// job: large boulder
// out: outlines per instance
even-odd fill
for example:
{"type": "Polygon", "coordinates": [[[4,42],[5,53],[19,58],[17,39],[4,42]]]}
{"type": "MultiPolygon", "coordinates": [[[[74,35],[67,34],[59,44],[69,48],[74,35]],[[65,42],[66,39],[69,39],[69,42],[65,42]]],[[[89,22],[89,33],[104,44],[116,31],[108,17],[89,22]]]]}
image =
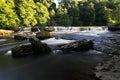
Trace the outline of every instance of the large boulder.
{"type": "Polygon", "coordinates": [[[38,33],[37,32],[36,37],[41,40],[42,40],[50,38],[51,36],[50,32],[46,31],[42,31],[38,33]]]}
{"type": "Polygon", "coordinates": [[[76,51],[77,52],[81,51],[85,51],[93,48],[94,43],[90,40],[89,41],[85,39],[82,39],[84,40],[74,42],[67,44],[63,45],[58,48],[59,50],[63,50],[65,52],[76,51]]]}
{"type": "Polygon", "coordinates": [[[34,54],[38,54],[42,55],[50,53],[52,51],[50,47],[45,43],[40,42],[37,38],[30,38],[29,40],[32,46],[32,50],[34,51],[34,54]]]}
{"type": "Polygon", "coordinates": [[[17,46],[13,48],[12,49],[12,56],[14,57],[18,57],[25,56],[31,54],[33,54],[32,46],[30,45],[23,45],[21,46],[17,46]]]}

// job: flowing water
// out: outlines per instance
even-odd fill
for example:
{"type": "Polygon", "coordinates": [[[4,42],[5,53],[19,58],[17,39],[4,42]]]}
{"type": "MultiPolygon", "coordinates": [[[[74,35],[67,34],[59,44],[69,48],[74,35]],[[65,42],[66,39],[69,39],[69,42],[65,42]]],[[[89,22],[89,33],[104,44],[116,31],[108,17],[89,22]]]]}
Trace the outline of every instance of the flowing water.
{"type": "MultiPolygon", "coordinates": [[[[0,80],[95,80],[92,75],[94,70],[93,71],[94,66],[100,62],[103,62],[106,56],[106,53],[100,52],[102,51],[91,50],[84,52],[76,52],[65,54],[59,53],[59,50],[55,55],[55,52],[45,56],[30,56],[19,58],[14,58],[10,55],[11,53],[10,49],[15,46],[18,45],[26,43],[28,43],[28,41],[21,41],[23,42],[16,41],[12,39],[11,40],[5,39],[0,39],[0,80]]],[[[54,46],[53,50],[54,48],[55,50],[55,46],[61,44],[66,44],[70,42],[72,42],[76,40],[87,39],[91,40],[95,42],[95,47],[101,48],[105,46],[106,45],[100,45],[105,43],[113,45],[114,44],[115,46],[113,47],[119,47],[118,43],[120,42],[118,41],[120,37],[119,32],[109,32],[106,27],[85,27],[87,28],[73,27],[65,28],[55,27],[55,31],[52,33],[56,33],[55,37],[56,38],[52,38],[45,40],[41,41],[45,43],[46,43],[52,47],[54,46]],[[58,35],[57,33],[58,31],[59,33],[58,35]],[[115,43],[114,42],[118,42],[117,43],[115,43]]]]}

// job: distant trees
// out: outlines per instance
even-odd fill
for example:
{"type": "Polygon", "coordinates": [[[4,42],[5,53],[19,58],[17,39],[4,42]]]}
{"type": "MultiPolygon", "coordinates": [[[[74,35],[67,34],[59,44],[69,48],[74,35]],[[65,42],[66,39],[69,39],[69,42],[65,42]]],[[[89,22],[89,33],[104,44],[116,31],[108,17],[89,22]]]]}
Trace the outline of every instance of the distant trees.
{"type": "Polygon", "coordinates": [[[120,1],[118,0],[84,0],[80,1],[76,0],[63,0],[60,4],[58,8],[56,8],[56,4],[50,0],[1,0],[0,3],[0,28],[11,29],[15,29],[19,27],[26,26],[24,27],[42,26],[48,26],[46,25],[53,26],[86,26],[95,25],[102,26],[100,25],[119,24],[120,22],[120,1]]]}

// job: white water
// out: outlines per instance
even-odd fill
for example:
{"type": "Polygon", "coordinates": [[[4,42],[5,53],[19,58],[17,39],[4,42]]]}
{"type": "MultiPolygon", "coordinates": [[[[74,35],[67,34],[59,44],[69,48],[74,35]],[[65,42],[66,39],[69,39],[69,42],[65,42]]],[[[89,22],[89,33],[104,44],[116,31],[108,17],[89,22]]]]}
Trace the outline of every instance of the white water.
{"type": "Polygon", "coordinates": [[[87,27],[67,27],[60,26],[56,27],[53,27],[55,32],[60,32],[58,31],[63,32],[61,31],[65,32],[63,31],[67,32],[65,31],[69,32],[73,32],[84,31],[107,31],[109,29],[105,26],[100,26],[102,27],[95,26],[97,27],[93,26],[95,27],[91,26],[87,27]]]}
{"type": "Polygon", "coordinates": [[[7,41],[7,39],[0,39],[0,42],[7,41]]]}
{"type": "Polygon", "coordinates": [[[10,50],[6,52],[5,55],[11,55],[12,53],[12,51],[10,50]]]}
{"type": "Polygon", "coordinates": [[[49,38],[51,39],[42,40],[41,42],[45,43],[49,45],[53,45],[66,44],[74,41],[76,40],[69,40],[61,39],[49,38]]]}

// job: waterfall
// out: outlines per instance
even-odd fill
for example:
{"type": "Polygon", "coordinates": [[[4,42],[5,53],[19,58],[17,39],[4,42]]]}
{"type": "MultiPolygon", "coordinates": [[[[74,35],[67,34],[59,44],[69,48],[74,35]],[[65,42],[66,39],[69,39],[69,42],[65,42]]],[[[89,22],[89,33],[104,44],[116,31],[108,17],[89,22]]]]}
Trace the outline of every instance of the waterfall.
{"type": "Polygon", "coordinates": [[[105,26],[94,26],[82,27],[84,26],[78,27],[69,27],[57,26],[58,27],[54,26],[53,29],[54,27],[54,31],[60,32],[65,31],[77,31],[75,32],[82,31],[107,31],[109,29],[105,26]]]}

